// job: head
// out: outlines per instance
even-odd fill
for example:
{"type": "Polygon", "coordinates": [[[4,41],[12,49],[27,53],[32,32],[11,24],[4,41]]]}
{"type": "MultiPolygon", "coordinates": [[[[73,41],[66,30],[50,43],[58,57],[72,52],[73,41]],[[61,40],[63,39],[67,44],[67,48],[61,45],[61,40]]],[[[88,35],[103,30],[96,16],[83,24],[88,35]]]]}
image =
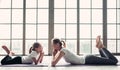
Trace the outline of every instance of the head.
{"type": "Polygon", "coordinates": [[[43,49],[41,44],[36,42],[35,42],[32,47],[32,50],[38,52],[42,52],[42,48],[43,49]]]}
{"type": "Polygon", "coordinates": [[[52,42],[53,50],[60,50],[62,47],[62,42],[59,40],[61,39],[55,38],[51,40],[53,41],[52,42]]]}

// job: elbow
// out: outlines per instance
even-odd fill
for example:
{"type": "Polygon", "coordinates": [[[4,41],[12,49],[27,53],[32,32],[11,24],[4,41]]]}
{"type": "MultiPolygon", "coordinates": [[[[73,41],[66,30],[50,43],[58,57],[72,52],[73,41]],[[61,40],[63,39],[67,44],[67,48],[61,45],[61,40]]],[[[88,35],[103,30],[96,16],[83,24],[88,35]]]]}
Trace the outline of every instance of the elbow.
{"type": "Polygon", "coordinates": [[[56,63],[55,61],[52,61],[52,65],[51,63],[52,67],[55,67],[56,63]]]}

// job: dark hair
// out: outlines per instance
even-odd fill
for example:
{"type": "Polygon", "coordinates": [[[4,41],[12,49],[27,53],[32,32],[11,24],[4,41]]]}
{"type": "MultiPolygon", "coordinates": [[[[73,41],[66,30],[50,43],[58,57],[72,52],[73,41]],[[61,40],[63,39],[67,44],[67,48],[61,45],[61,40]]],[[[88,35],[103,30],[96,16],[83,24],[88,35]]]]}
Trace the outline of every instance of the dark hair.
{"type": "Polygon", "coordinates": [[[55,38],[51,41],[53,41],[53,44],[55,44],[59,43],[61,48],[62,45],[62,42],[59,40],[61,39],[55,38]]]}
{"type": "Polygon", "coordinates": [[[31,46],[33,47],[30,47],[29,53],[32,53],[30,52],[35,51],[35,48],[39,48],[37,47],[41,46],[41,44],[37,42],[36,42],[31,46]]]}

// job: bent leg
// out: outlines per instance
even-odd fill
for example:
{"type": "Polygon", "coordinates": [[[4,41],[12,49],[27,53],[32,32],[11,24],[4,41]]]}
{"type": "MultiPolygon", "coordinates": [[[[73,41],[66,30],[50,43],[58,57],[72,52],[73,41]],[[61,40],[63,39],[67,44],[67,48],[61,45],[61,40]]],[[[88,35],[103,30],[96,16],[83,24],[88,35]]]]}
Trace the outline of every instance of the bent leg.
{"type": "Polygon", "coordinates": [[[1,64],[3,65],[7,64],[5,63],[13,58],[8,55],[6,56],[1,60],[1,64]]]}
{"type": "Polygon", "coordinates": [[[22,60],[21,57],[16,57],[12,59],[7,61],[6,64],[22,64],[22,60]]]}
{"type": "Polygon", "coordinates": [[[85,64],[96,65],[116,65],[116,61],[102,57],[98,57],[93,55],[88,55],[87,57],[86,55],[85,64]]]}

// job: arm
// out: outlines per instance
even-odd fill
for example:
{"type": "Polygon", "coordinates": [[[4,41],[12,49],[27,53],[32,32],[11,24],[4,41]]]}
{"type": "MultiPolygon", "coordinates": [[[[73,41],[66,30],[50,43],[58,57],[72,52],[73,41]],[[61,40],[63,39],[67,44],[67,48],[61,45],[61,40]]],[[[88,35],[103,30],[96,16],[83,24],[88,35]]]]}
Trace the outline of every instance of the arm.
{"type": "Polygon", "coordinates": [[[40,55],[39,63],[40,62],[41,64],[43,59],[44,53],[43,51],[40,55]]]}
{"type": "Polygon", "coordinates": [[[65,53],[61,51],[59,52],[55,55],[55,57],[52,61],[51,65],[54,66],[58,63],[58,62],[65,54],[65,53]]]}
{"type": "Polygon", "coordinates": [[[58,51],[57,50],[53,50],[53,54],[52,52],[53,56],[53,61],[55,57],[55,55],[56,55],[58,51]]]}
{"type": "Polygon", "coordinates": [[[32,59],[36,66],[38,63],[40,58],[40,54],[37,60],[34,56],[32,59]]]}

